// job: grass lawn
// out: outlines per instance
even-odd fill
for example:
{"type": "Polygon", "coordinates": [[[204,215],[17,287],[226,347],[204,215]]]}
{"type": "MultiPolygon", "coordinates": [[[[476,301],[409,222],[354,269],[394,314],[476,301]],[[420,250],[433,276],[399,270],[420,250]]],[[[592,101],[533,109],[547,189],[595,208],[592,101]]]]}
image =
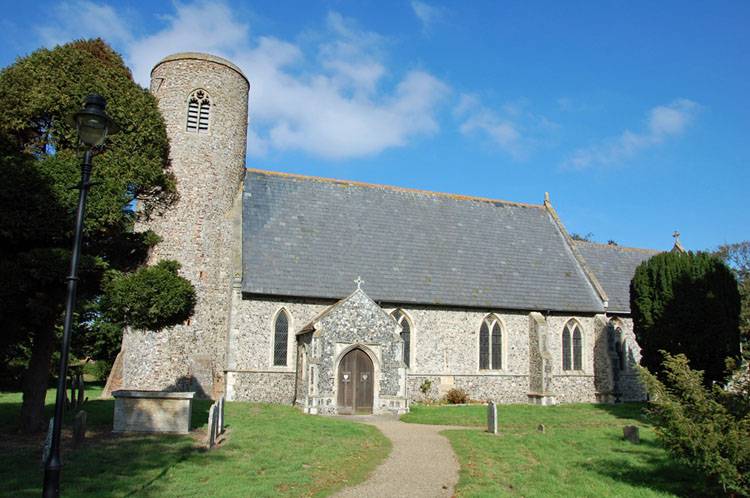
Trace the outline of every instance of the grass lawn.
{"type": "MultiPolygon", "coordinates": [[[[672,461],[664,450],[657,445],[654,432],[641,414],[643,404],[605,405],[575,404],[546,407],[527,405],[498,405],[498,413],[500,436],[491,435],[481,430],[448,430],[443,433],[450,441],[461,465],[456,495],[460,497],[489,497],[512,496],[535,497],[591,497],[614,496],[629,497],[702,496],[702,482],[689,469],[672,461]],[[641,443],[637,445],[622,440],[623,425],[636,425],[640,427],[641,443]],[[537,430],[538,424],[545,424],[545,434],[537,430]]],[[[481,405],[459,407],[412,405],[411,412],[401,417],[406,422],[486,428],[486,407],[481,405]]]]}
{"type": "MultiPolygon", "coordinates": [[[[306,415],[289,406],[227,402],[226,407],[227,438],[219,447],[209,452],[202,448],[210,401],[194,401],[193,422],[195,432],[188,436],[115,436],[111,434],[114,401],[94,399],[99,391],[86,390],[91,399],[85,406],[90,436],[81,449],[71,452],[69,440],[63,440],[62,495],[68,497],[120,496],[205,497],[325,496],[338,489],[363,480],[388,454],[391,443],[373,427],[346,421],[306,415]]],[[[42,468],[40,460],[43,435],[32,438],[19,435],[14,431],[21,398],[19,393],[0,393],[0,496],[35,497],[41,495],[42,468]]],[[[54,392],[48,391],[47,402],[54,403],[54,392]]]]}

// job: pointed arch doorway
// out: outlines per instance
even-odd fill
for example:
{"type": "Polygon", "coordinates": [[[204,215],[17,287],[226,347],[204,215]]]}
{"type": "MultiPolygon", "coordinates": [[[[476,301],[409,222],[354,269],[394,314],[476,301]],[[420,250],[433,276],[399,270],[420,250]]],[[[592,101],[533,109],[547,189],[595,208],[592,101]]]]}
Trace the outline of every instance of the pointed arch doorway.
{"type": "Polygon", "coordinates": [[[373,363],[367,354],[362,350],[357,348],[350,351],[344,355],[339,364],[337,380],[338,394],[338,414],[370,414],[373,410],[373,395],[374,375],[373,363]]]}

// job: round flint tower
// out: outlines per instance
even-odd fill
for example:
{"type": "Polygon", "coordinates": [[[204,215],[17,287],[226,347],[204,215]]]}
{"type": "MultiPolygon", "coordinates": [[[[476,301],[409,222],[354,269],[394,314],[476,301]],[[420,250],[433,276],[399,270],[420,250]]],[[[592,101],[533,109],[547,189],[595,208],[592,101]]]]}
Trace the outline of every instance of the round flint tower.
{"type": "Polygon", "coordinates": [[[123,341],[123,388],[134,389],[194,390],[201,396],[215,396],[222,392],[225,349],[233,273],[232,250],[236,216],[244,174],[248,116],[248,80],[237,66],[223,58],[201,53],[178,53],[164,58],[152,69],[150,90],[156,97],[165,122],[170,145],[171,170],[176,179],[179,199],[167,212],[141,224],[142,229],[152,228],[162,239],[150,255],[151,264],[163,259],[175,259],[182,265],[181,274],[192,282],[196,289],[197,303],[193,316],[185,324],[161,331],[128,331],[123,341]]]}

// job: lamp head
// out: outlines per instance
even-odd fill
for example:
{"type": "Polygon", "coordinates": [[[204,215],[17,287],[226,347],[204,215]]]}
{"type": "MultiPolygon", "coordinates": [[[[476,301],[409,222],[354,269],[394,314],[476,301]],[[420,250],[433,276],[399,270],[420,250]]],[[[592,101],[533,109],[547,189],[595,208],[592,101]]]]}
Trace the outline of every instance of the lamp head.
{"type": "Polygon", "coordinates": [[[82,143],[89,147],[95,147],[101,145],[107,136],[118,132],[119,128],[105,111],[106,101],[101,95],[93,94],[86,97],[83,109],[75,114],[75,120],[79,138],[82,143]]]}

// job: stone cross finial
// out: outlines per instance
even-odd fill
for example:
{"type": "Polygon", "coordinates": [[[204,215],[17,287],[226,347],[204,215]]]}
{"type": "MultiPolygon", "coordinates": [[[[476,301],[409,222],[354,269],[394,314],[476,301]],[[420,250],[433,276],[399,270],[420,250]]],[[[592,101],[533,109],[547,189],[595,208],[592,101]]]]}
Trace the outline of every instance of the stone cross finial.
{"type": "Polygon", "coordinates": [[[361,279],[361,276],[358,276],[356,280],[353,282],[357,284],[357,290],[361,290],[361,284],[365,283],[363,282],[365,281],[361,279]]]}
{"type": "Polygon", "coordinates": [[[686,251],[680,242],[679,238],[680,236],[680,232],[676,230],[673,232],[673,236],[675,240],[674,245],[672,251],[674,252],[685,253],[686,251]]]}

